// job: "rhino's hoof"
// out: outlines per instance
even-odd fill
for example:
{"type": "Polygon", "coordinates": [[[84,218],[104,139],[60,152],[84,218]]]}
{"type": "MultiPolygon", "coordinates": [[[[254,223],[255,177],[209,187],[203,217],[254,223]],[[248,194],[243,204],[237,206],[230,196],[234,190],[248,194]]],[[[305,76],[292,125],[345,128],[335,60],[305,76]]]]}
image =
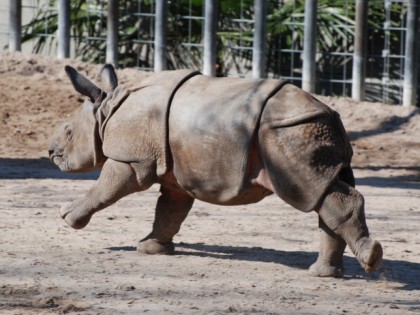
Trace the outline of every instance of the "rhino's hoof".
{"type": "Polygon", "coordinates": [[[332,277],[339,278],[343,277],[344,273],[344,267],[342,266],[332,266],[326,263],[318,261],[315,262],[315,263],[311,265],[309,269],[309,273],[311,276],[322,277],[332,277]]]}
{"type": "Polygon", "coordinates": [[[82,216],[71,209],[72,207],[72,203],[68,203],[70,204],[65,204],[60,210],[60,216],[65,220],[68,225],[75,229],[81,229],[85,227],[89,222],[91,217],[90,215],[86,215],[82,216]]]}
{"type": "Polygon", "coordinates": [[[359,262],[366,272],[370,273],[375,272],[378,268],[382,260],[383,252],[381,244],[379,242],[375,241],[368,237],[364,237],[357,242],[357,246],[359,250],[357,252],[357,258],[359,262]]]}
{"type": "Polygon", "coordinates": [[[155,239],[148,239],[146,240],[138,242],[137,251],[142,254],[157,255],[169,255],[174,254],[175,248],[173,242],[164,243],[164,244],[160,243],[155,239]]]}

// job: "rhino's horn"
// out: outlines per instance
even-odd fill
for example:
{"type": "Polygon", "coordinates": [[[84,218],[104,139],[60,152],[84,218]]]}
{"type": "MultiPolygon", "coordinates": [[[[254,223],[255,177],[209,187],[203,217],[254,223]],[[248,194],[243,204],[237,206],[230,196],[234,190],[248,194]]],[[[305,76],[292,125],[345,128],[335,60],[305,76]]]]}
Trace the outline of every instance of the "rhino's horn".
{"type": "Polygon", "coordinates": [[[115,90],[115,89],[118,85],[118,80],[114,67],[110,64],[105,64],[101,71],[101,78],[102,82],[104,85],[106,90],[115,90]]]}
{"type": "Polygon", "coordinates": [[[94,84],[82,75],[78,73],[75,69],[70,66],[65,66],[65,70],[73,85],[76,90],[77,91],[83,95],[88,96],[91,100],[93,103],[101,97],[102,93],[101,89],[99,88],[94,84]]]}

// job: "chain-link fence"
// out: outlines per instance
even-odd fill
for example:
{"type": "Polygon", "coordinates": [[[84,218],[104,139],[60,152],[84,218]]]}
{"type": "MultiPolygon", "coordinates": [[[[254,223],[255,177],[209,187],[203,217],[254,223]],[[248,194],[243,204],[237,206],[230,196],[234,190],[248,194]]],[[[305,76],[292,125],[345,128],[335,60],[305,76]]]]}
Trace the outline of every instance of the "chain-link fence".
{"type": "MultiPolygon", "coordinates": [[[[402,96],[407,10],[407,0],[370,0],[369,5],[368,51],[365,86],[367,100],[378,101],[388,104],[401,104],[402,96]]],[[[317,48],[316,58],[317,74],[316,92],[321,94],[351,96],[353,55],[355,30],[355,0],[338,0],[332,5],[327,1],[318,1],[317,48]]],[[[302,79],[302,43],[304,23],[303,1],[293,0],[268,0],[267,29],[266,72],[268,77],[287,79],[300,86],[302,79]]],[[[218,47],[216,61],[217,75],[247,77],[251,76],[252,68],[252,50],[254,26],[254,12],[253,1],[247,0],[220,0],[217,40],[218,47]]],[[[168,69],[185,68],[202,69],[204,10],[204,1],[191,0],[169,1],[167,59],[168,69]]],[[[120,21],[126,28],[120,29],[119,54],[119,66],[129,66],[144,70],[153,71],[155,1],[120,1],[120,21]]],[[[84,0],[79,8],[78,14],[72,14],[72,28],[71,57],[99,63],[105,63],[107,1],[99,0],[84,0]],[[85,28],[78,27],[83,23],[85,28]]],[[[53,18],[57,13],[55,0],[22,0],[22,23],[25,27],[23,51],[56,55],[56,41],[57,25],[53,23],[53,18]],[[27,27],[34,18],[38,20],[37,27],[27,27]]],[[[0,43],[2,48],[7,45],[8,29],[8,2],[2,1],[0,5],[0,43]]]]}

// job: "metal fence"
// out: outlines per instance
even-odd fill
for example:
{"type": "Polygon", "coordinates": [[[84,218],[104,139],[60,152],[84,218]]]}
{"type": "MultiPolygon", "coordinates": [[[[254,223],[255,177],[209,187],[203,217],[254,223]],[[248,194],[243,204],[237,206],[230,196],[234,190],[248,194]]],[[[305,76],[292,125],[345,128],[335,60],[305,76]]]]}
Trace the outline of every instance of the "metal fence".
{"type": "MultiPolygon", "coordinates": [[[[201,1],[194,0],[172,1],[168,2],[164,0],[146,1],[125,1],[132,5],[119,8],[119,18],[128,19],[133,26],[128,35],[120,39],[118,46],[120,66],[132,66],[142,70],[151,71],[156,70],[156,9],[159,3],[163,2],[170,6],[171,29],[165,35],[165,64],[167,68],[190,68],[201,69],[205,68],[203,56],[207,50],[206,45],[206,3],[224,5],[223,14],[218,16],[217,45],[214,66],[216,75],[247,77],[252,76],[255,33],[257,26],[255,6],[250,6],[251,0],[201,1]]],[[[407,57],[407,34],[409,19],[409,10],[419,10],[415,0],[369,0],[369,19],[376,18],[366,31],[369,35],[366,60],[366,75],[363,81],[366,101],[378,101],[388,104],[403,104],[405,65],[407,57]]],[[[264,68],[262,72],[271,78],[280,78],[289,80],[301,87],[304,49],[298,40],[286,40],[280,31],[272,35],[273,26],[287,29],[289,38],[295,39],[303,36],[305,16],[301,8],[302,1],[263,0],[254,2],[267,5],[265,22],[268,46],[264,52],[264,68]],[[288,17],[273,25],[274,17],[285,5],[285,1],[291,9],[288,17]]],[[[315,69],[316,73],[315,92],[326,95],[352,96],[354,49],[356,27],[353,8],[358,0],[337,0],[334,6],[342,9],[340,18],[324,28],[339,33],[340,43],[323,46],[318,45],[315,56],[315,69]]],[[[77,34],[71,33],[70,57],[102,63],[106,62],[107,32],[108,1],[98,0],[85,0],[83,20],[92,28],[77,34]],[[99,47],[100,54],[88,51],[91,46],[99,47]]],[[[22,0],[22,24],[27,25],[35,16],[39,19],[46,18],[42,31],[32,29],[32,40],[24,43],[22,49],[27,52],[32,51],[53,56],[57,56],[57,30],[48,18],[57,13],[57,1],[41,0],[22,0]]],[[[0,25],[0,44],[5,50],[10,34],[8,26],[12,21],[8,20],[10,3],[18,0],[11,0],[8,5],[4,0],[0,5],[0,25]]],[[[317,11],[319,24],[323,15],[334,14],[333,8],[326,6],[324,2],[318,0],[317,11]]],[[[414,60],[415,80],[419,75],[419,60],[414,60]]],[[[419,105],[418,97],[420,90],[415,86],[416,98],[410,103],[419,105]]],[[[416,28],[416,42],[420,37],[416,28]]]]}

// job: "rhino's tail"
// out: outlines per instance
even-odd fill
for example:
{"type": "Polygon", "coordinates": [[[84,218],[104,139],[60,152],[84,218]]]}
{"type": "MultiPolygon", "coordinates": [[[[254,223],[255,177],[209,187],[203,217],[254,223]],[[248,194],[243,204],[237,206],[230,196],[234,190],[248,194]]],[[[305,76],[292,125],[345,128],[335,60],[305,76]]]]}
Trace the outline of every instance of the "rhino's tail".
{"type": "Polygon", "coordinates": [[[344,182],[353,187],[355,187],[355,180],[352,168],[349,165],[348,167],[344,167],[341,171],[339,175],[339,179],[344,182]]]}

